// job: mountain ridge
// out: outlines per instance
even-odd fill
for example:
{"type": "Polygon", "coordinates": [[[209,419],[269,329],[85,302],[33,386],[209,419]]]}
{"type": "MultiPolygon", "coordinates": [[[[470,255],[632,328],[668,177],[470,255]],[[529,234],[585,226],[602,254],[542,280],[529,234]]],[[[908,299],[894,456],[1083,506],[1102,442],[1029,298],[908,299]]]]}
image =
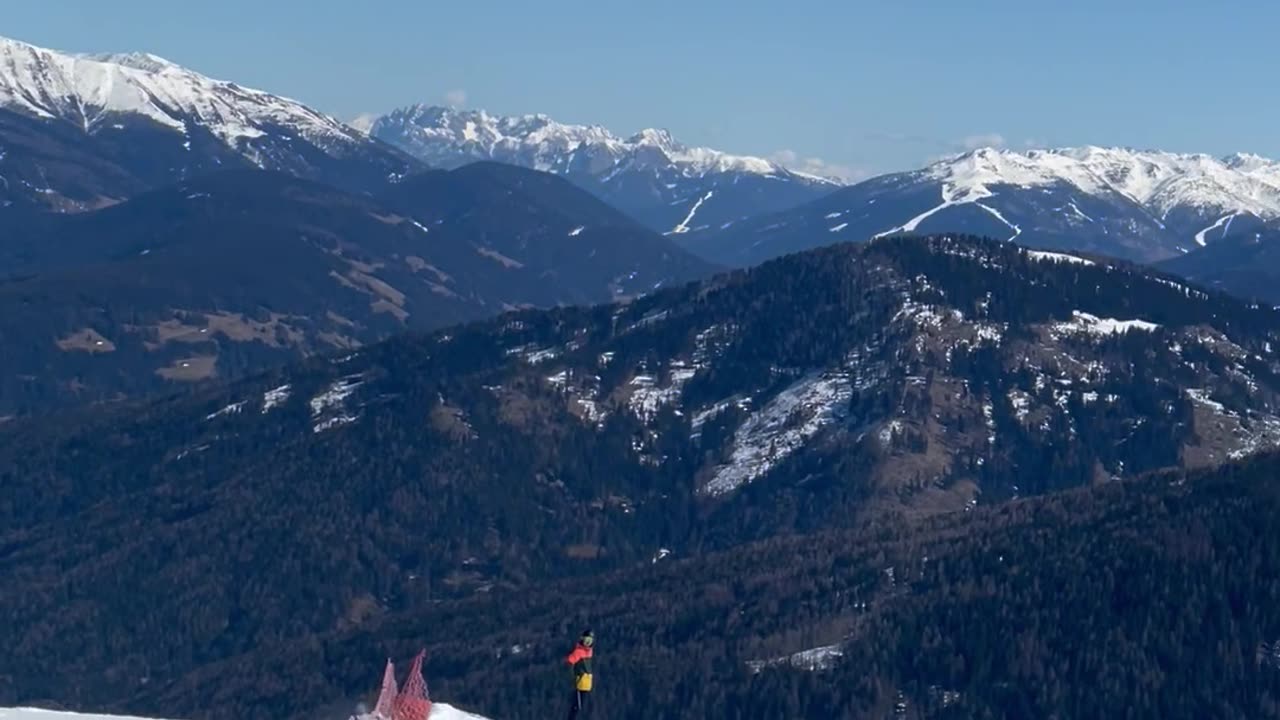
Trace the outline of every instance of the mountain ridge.
{"type": "MultiPolygon", "coordinates": [[[[667,129],[646,128],[622,137],[600,125],[582,125],[561,123],[544,113],[507,116],[491,114],[484,110],[462,110],[427,104],[416,104],[403,107],[384,115],[369,115],[352,121],[353,125],[374,135],[385,132],[388,125],[409,121],[419,124],[420,139],[426,141],[435,138],[458,144],[472,144],[463,151],[470,153],[473,160],[498,159],[497,155],[521,151],[543,150],[569,152],[585,143],[597,145],[619,154],[641,148],[659,149],[690,174],[731,171],[740,171],[763,175],[793,175],[836,186],[842,184],[840,179],[811,174],[788,168],[780,163],[760,157],[733,154],[708,148],[688,146],[677,141],[667,129]]],[[[439,151],[438,162],[442,166],[457,162],[452,148],[438,148],[426,145],[423,152],[439,151]]],[[[541,157],[533,168],[550,172],[559,162],[557,158],[541,157]]]]}
{"type": "Polygon", "coordinates": [[[284,173],[249,169],[223,170],[148,192],[101,210],[72,214],[0,213],[6,243],[0,249],[1,334],[11,347],[0,367],[0,416],[153,392],[177,390],[215,378],[235,377],[313,353],[354,348],[406,331],[427,331],[517,308],[619,300],[701,277],[715,269],[561,178],[512,166],[477,165],[407,177],[374,196],[352,193],[284,173]]]}
{"type": "Polygon", "coordinates": [[[260,136],[263,132],[254,126],[269,117],[274,123],[294,122],[300,132],[318,139],[352,141],[354,131],[336,119],[314,111],[293,100],[229,82],[211,79],[158,56],[142,53],[72,55],[0,37],[0,105],[22,110],[44,118],[78,122],[86,132],[98,130],[116,114],[137,114],[182,133],[187,128],[180,116],[200,116],[229,147],[236,148],[238,141],[260,136]],[[256,106],[257,114],[245,112],[248,106],[256,106]]]}
{"type": "Polygon", "coordinates": [[[1250,228],[1280,216],[1280,163],[1252,155],[1236,154],[1220,159],[1205,155],[1086,146],[1021,152],[983,147],[943,159],[920,169],[875,177],[795,208],[750,219],[727,228],[690,233],[680,239],[687,247],[724,264],[750,265],[771,257],[844,240],[857,240],[899,233],[959,232],[981,234],[1043,248],[1092,252],[1143,262],[1165,260],[1220,239],[1229,232],[1250,228]]]}
{"type": "Polygon", "coordinates": [[[406,155],[296,101],[226,81],[212,79],[164,59],[143,53],[74,55],[0,37],[0,130],[7,124],[20,125],[21,134],[5,133],[10,144],[0,162],[0,205],[19,204],[60,211],[89,209],[125,199],[138,191],[223,168],[250,167],[282,171],[360,191],[424,168],[406,155]],[[65,157],[72,152],[88,153],[103,169],[65,157]],[[53,139],[67,144],[60,149],[50,145],[53,139]]]}
{"type": "Polygon", "coordinates": [[[461,110],[421,104],[408,106],[374,118],[364,118],[358,122],[370,134],[435,167],[453,167],[474,160],[495,160],[563,175],[662,233],[681,234],[699,226],[716,227],[758,212],[789,207],[842,186],[840,181],[791,170],[772,160],[683,145],[664,130],[649,128],[623,138],[598,125],[561,124],[546,115],[496,116],[481,110],[461,110]]]}

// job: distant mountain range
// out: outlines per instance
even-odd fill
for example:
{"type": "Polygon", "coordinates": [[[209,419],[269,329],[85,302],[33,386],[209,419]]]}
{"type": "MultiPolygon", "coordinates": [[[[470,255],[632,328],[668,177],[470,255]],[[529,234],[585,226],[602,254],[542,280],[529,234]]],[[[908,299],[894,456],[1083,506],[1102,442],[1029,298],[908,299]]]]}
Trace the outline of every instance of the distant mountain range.
{"type": "Polygon", "coordinates": [[[484,112],[415,105],[357,123],[370,134],[433,166],[449,168],[478,160],[493,160],[561,174],[658,231],[678,235],[698,230],[712,230],[757,214],[786,209],[827,194],[843,185],[838,179],[819,177],[790,170],[775,162],[755,157],[737,156],[710,149],[685,146],[663,130],[646,129],[630,137],[620,138],[602,127],[562,124],[542,114],[513,117],[494,116],[484,112]]]}
{"type": "Polygon", "coordinates": [[[966,232],[1010,240],[1029,246],[1091,252],[1150,263],[1171,258],[1210,244],[1231,232],[1242,232],[1280,216],[1280,163],[1255,156],[1237,155],[1220,159],[1207,156],[1088,147],[1084,148],[1020,152],[987,148],[944,159],[921,170],[880,176],[834,192],[797,208],[756,217],[722,230],[691,233],[680,238],[687,247],[720,263],[744,266],[789,253],[836,242],[900,233],[966,232]]]}
{"type": "Polygon", "coordinates": [[[0,39],[0,618],[0,706],[57,701],[173,717],[345,717],[385,659],[431,645],[429,677],[494,717],[522,717],[565,702],[560,643],[587,624],[607,628],[601,704],[619,719],[654,716],[979,718],[1079,716],[1268,717],[1280,693],[1280,633],[1275,540],[1280,396],[1280,164],[1254,156],[1213,157],[1090,147],[1026,152],[982,149],[848,187],[764,160],[683,145],[661,130],[620,138],[602,128],[415,105],[350,127],[292,100],[206,77],[149,54],[76,56],[0,39]]]}
{"type": "Polygon", "coordinates": [[[1280,216],[1280,163],[1246,153],[1224,157],[1092,147],[1021,152],[986,148],[942,160],[923,169],[880,176],[854,185],[790,170],[770,160],[687,146],[660,130],[648,129],[624,138],[598,126],[562,124],[544,115],[501,117],[478,111],[414,105],[348,125],[295,101],[206,76],[146,53],[75,55],[0,39],[0,205],[39,210],[78,211],[109,205],[153,189],[222,169],[253,168],[278,171],[359,193],[380,193],[383,186],[430,167],[453,169],[475,161],[495,161],[558,174],[714,263],[743,266],[823,244],[895,233],[963,232],[1013,240],[1029,246],[1089,252],[1146,262],[1169,260],[1235,233],[1247,233],[1280,216]]]}
{"type": "Polygon", "coordinates": [[[429,330],[518,308],[621,300],[707,275],[715,268],[562,177],[487,161],[435,171],[400,150],[292,100],[206,77],[149,54],[70,55],[0,38],[0,335],[9,349],[0,365],[0,418],[87,401],[102,401],[212,379],[233,377],[309,353],[350,349],[407,330],[429,330]]]}
{"type": "Polygon", "coordinates": [[[401,152],[296,101],[200,75],[158,57],[144,54],[74,56],[0,37],[0,199],[0,206],[21,206],[57,210],[83,210],[112,204],[145,190],[220,169],[255,168],[280,171],[358,191],[426,167],[401,152]]]}

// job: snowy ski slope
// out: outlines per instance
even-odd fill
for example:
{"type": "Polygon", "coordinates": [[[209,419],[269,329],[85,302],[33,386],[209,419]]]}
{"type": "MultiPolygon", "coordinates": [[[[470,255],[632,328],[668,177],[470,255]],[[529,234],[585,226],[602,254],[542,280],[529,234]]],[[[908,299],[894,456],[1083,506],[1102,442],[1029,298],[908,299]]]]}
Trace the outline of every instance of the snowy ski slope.
{"type": "MultiPolygon", "coordinates": [[[[150,718],[142,718],[130,716],[66,712],[36,708],[0,708],[0,720],[157,720],[150,718]]],[[[488,720],[482,716],[470,713],[444,703],[435,703],[432,708],[430,720],[488,720]]]]}

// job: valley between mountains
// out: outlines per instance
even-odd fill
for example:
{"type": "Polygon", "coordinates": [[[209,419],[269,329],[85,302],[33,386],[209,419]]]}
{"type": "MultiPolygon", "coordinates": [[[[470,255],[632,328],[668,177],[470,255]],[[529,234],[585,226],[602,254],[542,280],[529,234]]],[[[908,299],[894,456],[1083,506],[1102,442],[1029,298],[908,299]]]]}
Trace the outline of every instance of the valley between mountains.
{"type": "Polygon", "coordinates": [[[1276,476],[1280,445],[1280,163],[1243,152],[1223,157],[1126,148],[976,149],[859,182],[812,173],[792,162],[701,147],[654,127],[621,134],[598,125],[417,103],[347,123],[294,99],[220,80],[148,53],[73,54],[0,38],[0,585],[0,703],[191,719],[347,718],[376,686],[368,670],[428,647],[428,679],[440,698],[497,719],[541,717],[564,702],[563,643],[588,626],[601,637],[597,710],[614,718],[771,718],[1280,717],[1280,631],[1276,476]]]}

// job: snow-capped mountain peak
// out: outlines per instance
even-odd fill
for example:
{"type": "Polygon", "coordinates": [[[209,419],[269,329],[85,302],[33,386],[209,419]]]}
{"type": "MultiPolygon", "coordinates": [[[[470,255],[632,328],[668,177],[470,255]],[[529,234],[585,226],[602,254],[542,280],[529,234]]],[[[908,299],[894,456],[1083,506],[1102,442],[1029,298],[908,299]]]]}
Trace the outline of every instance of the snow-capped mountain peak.
{"type": "Polygon", "coordinates": [[[608,145],[617,141],[608,131],[597,126],[569,125],[558,123],[544,115],[494,116],[482,110],[464,110],[420,104],[399,109],[390,114],[367,121],[369,135],[389,140],[394,138],[402,148],[435,166],[454,167],[476,160],[489,159],[509,162],[545,171],[552,170],[559,157],[585,143],[608,145]]]}
{"type": "Polygon", "coordinates": [[[482,160],[492,160],[564,175],[660,231],[677,232],[700,227],[716,227],[761,212],[785,209],[840,187],[839,180],[803,174],[763,158],[737,155],[681,143],[665,129],[647,128],[624,138],[601,126],[561,123],[546,115],[494,116],[482,110],[467,110],[415,104],[392,112],[368,124],[368,135],[387,142],[434,166],[448,168],[482,160]]]}
{"type": "Polygon", "coordinates": [[[1280,216],[1280,163],[1259,156],[1238,154],[1219,159],[1206,154],[1189,154],[1087,146],[1022,152],[986,147],[939,161],[923,170],[927,176],[948,182],[972,192],[995,185],[1034,187],[1063,184],[1090,195],[1114,193],[1129,199],[1162,218],[1175,208],[1190,208],[1210,214],[1227,212],[1248,213],[1261,217],[1280,216]]]}
{"type": "Polygon", "coordinates": [[[1085,146],[1021,151],[987,146],[947,157],[919,169],[876,177],[834,192],[804,206],[691,236],[689,246],[722,264],[749,265],[781,255],[843,240],[860,240],[904,233],[960,232],[994,237],[1035,247],[1102,254],[1146,262],[1159,261],[1194,251],[1232,234],[1246,233],[1280,217],[1280,163],[1257,155],[1237,154],[1219,158],[1211,155],[1115,147],[1085,146]]]}
{"type": "Polygon", "coordinates": [[[180,65],[160,56],[143,52],[132,52],[130,53],[100,53],[82,54],[75,56],[83,59],[123,66],[154,73],[170,71],[182,71],[183,69],[180,65]]]}
{"type": "Polygon", "coordinates": [[[1274,170],[1277,164],[1277,162],[1259,155],[1251,153],[1240,153],[1238,152],[1223,158],[1224,164],[1233,169],[1241,170],[1247,172],[1253,172],[1261,170],[1274,170]]]}
{"type": "Polygon", "coordinates": [[[202,75],[162,57],[145,53],[70,54],[0,37],[0,111],[9,126],[23,127],[24,131],[5,135],[4,183],[0,183],[0,207],[14,203],[71,212],[111,204],[148,188],[220,169],[254,167],[291,174],[362,192],[415,170],[419,163],[361,132],[295,100],[202,75]],[[78,138],[80,132],[95,141],[78,138]]]}
{"type": "Polygon", "coordinates": [[[378,116],[375,114],[365,113],[357,116],[347,123],[351,127],[355,129],[363,134],[368,135],[372,128],[373,124],[376,120],[378,116]]]}
{"type": "Polygon", "coordinates": [[[629,144],[655,146],[666,150],[680,147],[668,130],[664,129],[646,128],[630,137],[627,141],[629,144]]]}
{"type": "Polygon", "coordinates": [[[464,110],[428,105],[413,105],[379,118],[370,125],[370,133],[401,144],[404,148],[440,165],[461,164],[469,160],[488,159],[526,164],[545,171],[555,171],[564,161],[562,155],[579,150],[616,157],[646,155],[652,150],[660,151],[665,160],[690,173],[701,174],[734,170],[765,175],[785,173],[785,167],[761,158],[734,155],[707,148],[691,148],[679,142],[665,129],[644,129],[624,139],[601,126],[559,123],[543,113],[514,116],[494,116],[483,110],[464,110]]]}
{"type": "MultiPolygon", "coordinates": [[[[788,170],[779,164],[759,157],[734,155],[709,148],[687,146],[674,138],[668,130],[647,128],[623,139],[602,126],[559,123],[546,115],[494,116],[483,110],[463,110],[427,105],[415,105],[397,110],[374,121],[369,132],[428,159],[437,158],[438,164],[449,165],[443,158],[454,157],[452,164],[462,164],[469,160],[488,159],[511,162],[531,158],[539,159],[543,170],[555,171],[562,161],[557,155],[580,150],[619,157],[641,155],[652,149],[660,150],[665,158],[687,174],[700,175],[717,172],[744,172],[762,175],[789,174],[788,170]]],[[[836,179],[813,177],[818,181],[834,186],[839,185],[836,179]]]]}
{"type": "Polygon", "coordinates": [[[187,133],[192,125],[202,125],[229,146],[238,149],[243,141],[264,135],[278,128],[286,128],[313,142],[358,142],[360,134],[343,124],[290,99],[203,76],[160,57],[144,53],[71,55],[0,37],[0,107],[43,118],[64,120],[80,126],[86,132],[97,132],[117,116],[140,116],[180,133],[187,133]]]}

